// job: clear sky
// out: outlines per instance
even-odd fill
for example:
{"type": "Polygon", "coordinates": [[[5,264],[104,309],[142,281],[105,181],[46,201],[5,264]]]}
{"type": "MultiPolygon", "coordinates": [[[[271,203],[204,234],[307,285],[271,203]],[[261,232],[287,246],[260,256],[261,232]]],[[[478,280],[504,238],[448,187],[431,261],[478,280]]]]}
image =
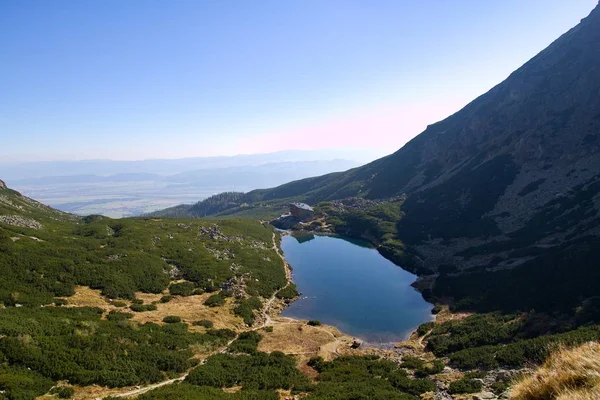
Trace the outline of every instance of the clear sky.
{"type": "Polygon", "coordinates": [[[0,0],[0,161],[109,158],[114,159],[170,158],[339,147],[376,148],[391,154],[428,125],[451,114],[499,82],[591,12],[598,0],[235,0],[158,1],[148,0],[56,1],[0,0]]]}

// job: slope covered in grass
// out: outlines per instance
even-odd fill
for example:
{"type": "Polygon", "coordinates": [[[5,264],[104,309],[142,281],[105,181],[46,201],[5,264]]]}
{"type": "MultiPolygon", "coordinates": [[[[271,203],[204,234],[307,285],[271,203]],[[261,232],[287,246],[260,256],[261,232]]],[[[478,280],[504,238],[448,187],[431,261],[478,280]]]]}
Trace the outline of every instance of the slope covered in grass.
{"type": "Polygon", "coordinates": [[[555,351],[533,374],[522,379],[511,388],[510,400],[596,400],[600,398],[600,344],[596,342],[590,342],[574,348],[561,348],[555,351]]]}

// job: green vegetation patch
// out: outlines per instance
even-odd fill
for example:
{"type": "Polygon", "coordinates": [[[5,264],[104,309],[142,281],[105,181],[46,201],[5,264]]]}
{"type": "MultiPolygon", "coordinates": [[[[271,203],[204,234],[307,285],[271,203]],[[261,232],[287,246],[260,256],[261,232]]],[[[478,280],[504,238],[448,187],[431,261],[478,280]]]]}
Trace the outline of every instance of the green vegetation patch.
{"type": "Polygon", "coordinates": [[[475,393],[481,391],[483,384],[480,380],[465,377],[458,380],[450,383],[449,388],[449,394],[462,394],[475,393]]]}
{"type": "Polygon", "coordinates": [[[280,352],[266,353],[257,352],[250,355],[217,354],[208,358],[205,364],[199,366],[192,370],[186,379],[186,382],[194,385],[218,388],[242,386],[243,390],[261,390],[292,389],[298,391],[306,390],[310,385],[308,378],[297,369],[295,359],[280,352]]]}
{"type": "Polygon", "coordinates": [[[282,289],[276,293],[276,297],[280,299],[286,300],[290,300],[294,299],[299,296],[299,293],[296,286],[293,282],[290,282],[287,287],[286,287],[282,289]]]}
{"type": "Polygon", "coordinates": [[[589,341],[600,340],[600,325],[588,325],[574,328],[567,319],[562,325],[555,323],[559,317],[533,313],[526,315],[504,315],[495,313],[470,316],[463,320],[451,321],[436,325],[428,338],[427,349],[432,351],[438,357],[449,357],[451,365],[464,370],[486,370],[498,367],[519,368],[529,363],[542,363],[554,347],[558,345],[575,345],[589,341]],[[554,333],[550,328],[554,326],[554,333]]]}
{"type": "Polygon", "coordinates": [[[229,346],[229,352],[234,353],[243,353],[252,354],[257,352],[257,347],[262,337],[258,332],[253,331],[249,331],[240,334],[238,338],[229,346]]]}
{"type": "Polygon", "coordinates": [[[437,374],[443,371],[444,365],[442,361],[437,359],[432,361],[428,361],[422,360],[418,358],[409,356],[405,356],[402,361],[401,367],[414,370],[417,377],[425,377],[431,375],[437,374]]]}
{"type": "Polygon", "coordinates": [[[24,367],[4,365],[0,364],[0,388],[4,393],[0,394],[0,398],[12,400],[32,400],[41,395],[47,393],[54,384],[52,380],[34,371],[32,371],[24,367]]]}
{"type": "Polygon", "coordinates": [[[309,365],[319,372],[318,383],[309,397],[311,399],[343,400],[352,398],[384,400],[388,399],[407,400],[416,400],[421,393],[435,390],[435,383],[428,379],[416,379],[412,378],[394,362],[380,359],[376,356],[344,356],[330,362],[325,362],[321,357],[316,357],[310,360],[309,365]]]}
{"type": "Polygon", "coordinates": [[[204,221],[162,220],[147,218],[129,218],[116,220],[102,216],[76,217],[42,206],[12,191],[3,191],[4,202],[0,202],[0,215],[17,215],[40,224],[41,228],[23,227],[0,223],[0,302],[8,307],[17,305],[36,306],[53,303],[56,297],[73,296],[76,284],[101,290],[103,296],[133,300],[136,292],[160,293],[169,287],[171,279],[184,279],[188,282],[173,284],[170,288],[171,294],[189,295],[198,290],[215,291],[232,279],[243,277],[248,294],[268,298],[287,283],[282,261],[271,247],[273,232],[271,228],[249,220],[204,221]],[[233,254],[236,266],[232,268],[233,254]]]}
{"type": "MultiPolygon", "coordinates": [[[[160,381],[171,375],[183,373],[196,363],[189,348],[193,345],[221,345],[231,338],[230,332],[209,331],[205,334],[189,333],[185,324],[175,323],[164,326],[151,323],[139,324],[129,321],[127,314],[115,312],[107,319],[102,319],[102,310],[98,308],[8,308],[0,310],[0,357],[5,363],[6,376],[14,376],[14,381],[29,382],[34,374],[39,382],[67,380],[72,384],[85,385],[96,384],[115,387],[143,384],[160,381]]],[[[11,384],[1,384],[11,390],[26,390],[11,384]]],[[[46,388],[46,384],[34,387],[46,388]]],[[[0,381],[5,376],[0,373],[0,381]]],[[[34,389],[39,394],[42,389],[34,389]]]]}
{"type": "Polygon", "coordinates": [[[195,321],[191,324],[195,326],[200,326],[204,327],[208,329],[213,328],[214,324],[212,321],[204,319],[204,320],[195,321]]]}
{"type": "Polygon", "coordinates": [[[205,386],[199,386],[190,384],[185,382],[165,386],[146,393],[138,397],[139,400],[279,400],[279,395],[276,391],[254,390],[244,390],[237,393],[226,393],[220,388],[216,388],[205,386]]]}
{"type": "Polygon", "coordinates": [[[257,296],[253,296],[247,299],[240,299],[236,301],[237,304],[233,310],[234,314],[241,317],[247,325],[252,325],[255,319],[256,315],[255,311],[262,309],[262,301],[257,296]]]}
{"type": "Polygon", "coordinates": [[[210,296],[204,301],[204,305],[208,306],[209,307],[213,307],[224,306],[226,297],[221,293],[217,293],[210,296]]]}
{"type": "Polygon", "coordinates": [[[191,282],[181,282],[179,283],[174,283],[169,286],[169,292],[171,295],[190,296],[194,293],[194,291],[196,288],[195,284],[191,282]]]}

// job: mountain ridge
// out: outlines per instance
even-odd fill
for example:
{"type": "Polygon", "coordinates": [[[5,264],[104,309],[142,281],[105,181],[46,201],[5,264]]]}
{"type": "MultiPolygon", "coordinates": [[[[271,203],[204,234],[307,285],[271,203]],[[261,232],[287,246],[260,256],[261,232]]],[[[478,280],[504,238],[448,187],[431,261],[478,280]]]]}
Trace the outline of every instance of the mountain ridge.
{"type": "MultiPolygon", "coordinates": [[[[474,271],[515,271],[514,276],[529,276],[522,265],[542,273],[541,264],[551,265],[558,276],[570,268],[567,255],[586,254],[593,260],[600,260],[600,256],[590,246],[600,238],[600,72],[600,5],[591,14],[514,72],[506,79],[446,119],[433,124],[393,154],[351,170],[292,182],[273,188],[248,192],[228,211],[219,210],[219,215],[241,215],[253,207],[259,212],[284,210],[287,202],[302,201],[312,205],[355,197],[378,200],[404,195],[392,240],[403,243],[395,246],[394,253],[411,255],[411,260],[402,257],[396,260],[406,267],[409,262],[419,264],[411,267],[421,275],[431,275],[436,284],[425,288],[438,297],[459,297],[465,294],[458,286],[468,285],[472,291],[489,284],[483,276],[475,278],[474,271]],[[440,279],[440,268],[446,271],[440,279]]],[[[357,213],[339,212],[335,217],[342,220],[335,233],[366,237],[379,246],[385,239],[367,227],[363,232],[349,228],[348,218],[355,218],[357,213]]],[[[595,275],[595,267],[582,261],[582,273],[595,275]]],[[[582,294],[568,306],[594,293],[589,288],[582,289],[582,294]]],[[[560,282],[557,278],[550,286],[559,291],[560,282]]],[[[573,285],[580,287],[586,282],[578,281],[573,285]]]]}

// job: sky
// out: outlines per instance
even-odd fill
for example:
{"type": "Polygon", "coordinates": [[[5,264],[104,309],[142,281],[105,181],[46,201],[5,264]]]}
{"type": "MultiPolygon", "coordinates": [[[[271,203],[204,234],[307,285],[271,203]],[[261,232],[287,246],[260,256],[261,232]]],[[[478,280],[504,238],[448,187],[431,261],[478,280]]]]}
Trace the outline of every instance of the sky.
{"type": "Polygon", "coordinates": [[[287,149],[353,148],[392,153],[431,124],[454,113],[476,97],[483,94],[589,14],[598,0],[375,0],[226,0],[166,1],[144,0],[62,1],[0,0],[0,161],[9,162],[74,159],[108,159],[127,160],[263,153],[287,149]]]}

